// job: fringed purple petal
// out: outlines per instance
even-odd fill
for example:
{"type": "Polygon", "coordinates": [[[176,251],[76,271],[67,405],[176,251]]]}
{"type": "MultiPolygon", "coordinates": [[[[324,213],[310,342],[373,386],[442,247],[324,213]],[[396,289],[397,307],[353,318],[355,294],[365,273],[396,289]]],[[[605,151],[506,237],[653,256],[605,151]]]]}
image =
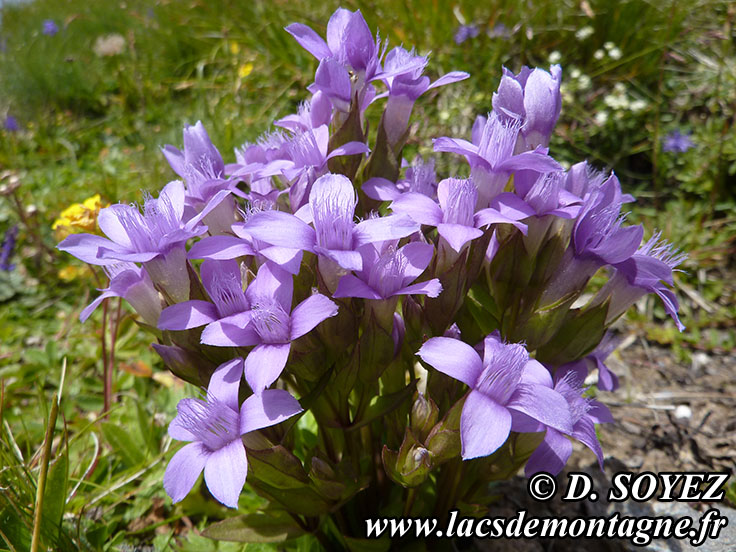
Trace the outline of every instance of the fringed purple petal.
{"type": "Polygon", "coordinates": [[[366,220],[356,225],[353,236],[356,247],[369,243],[401,239],[419,230],[419,225],[406,215],[392,215],[388,216],[366,220]]]}
{"type": "Polygon", "coordinates": [[[103,293],[95,299],[95,300],[82,310],[79,317],[81,322],[85,322],[97,307],[106,299],[110,297],[115,297],[119,295],[113,291],[103,291],[103,293]]]}
{"type": "Polygon", "coordinates": [[[333,296],[334,298],[354,297],[378,300],[382,299],[381,295],[370,287],[362,280],[351,274],[343,275],[338,284],[337,288],[333,296]]]}
{"type": "Polygon", "coordinates": [[[427,225],[436,226],[442,222],[442,211],[439,205],[426,195],[414,192],[408,192],[398,196],[391,204],[391,208],[394,213],[407,215],[417,223],[427,225]]]}
{"type": "Polygon", "coordinates": [[[312,252],[316,239],[314,229],[295,216],[284,212],[268,210],[256,213],[251,216],[243,227],[248,234],[257,239],[276,246],[291,248],[296,248],[312,252]]]}
{"type": "Polygon", "coordinates": [[[204,469],[204,479],[211,494],[220,502],[230,508],[237,508],[239,498],[246,480],[248,466],[245,448],[241,439],[232,441],[210,455],[206,462],[204,469]]]}
{"type": "Polygon", "coordinates": [[[510,408],[523,413],[547,425],[567,434],[572,434],[572,424],[570,411],[566,399],[558,392],[545,386],[537,384],[528,384],[520,383],[506,404],[510,408]]]}
{"type": "Polygon", "coordinates": [[[290,352],[290,343],[278,344],[261,343],[256,346],[248,355],[245,360],[245,378],[254,393],[259,394],[266,388],[270,386],[279,377],[285,366],[290,352]]]}
{"type": "Polygon", "coordinates": [[[258,253],[290,274],[295,275],[299,273],[303,256],[302,250],[276,246],[271,246],[260,249],[258,253]]]}
{"type": "Polygon", "coordinates": [[[220,365],[211,376],[207,389],[208,394],[214,397],[236,411],[239,411],[239,401],[238,399],[240,383],[243,377],[244,371],[244,363],[242,358],[237,358],[220,365]]]}
{"type": "Polygon", "coordinates": [[[164,330],[185,330],[203,326],[218,319],[218,314],[214,304],[206,301],[198,300],[193,300],[171,305],[163,310],[158,321],[158,328],[164,330]]]}
{"type": "Polygon", "coordinates": [[[428,281],[414,284],[406,286],[394,292],[393,295],[426,295],[432,298],[437,297],[442,291],[442,286],[438,278],[435,278],[428,281]]]}
{"type": "Polygon", "coordinates": [[[469,345],[459,340],[445,337],[434,337],[425,342],[416,354],[425,362],[442,373],[459,380],[473,388],[477,381],[483,369],[483,364],[477,352],[469,345]]]}
{"type": "Polygon", "coordinates": [[[303,411],[298,401],[285,390],[275,389],[266,389],[259,395],[253,395],[246,399],[241,408],[240,415],[240,433],[244,434],[256,430],[275,425],[303,411]]]}
{"type": "Polygon", "coordinates": [[[254,305],[266,298],[274,299],[288,314],[291,310],[291,306],[293,293],[293,276],[272,263],[266,262],[260,266],[255,279],[247,288],[246,293],[250,305],[254,305]]]}
{"type": "Polygon", "coordinates": [[[575,424],[572,436],[577,439],[595,453],[601,470],[603,469],[603,452],[596,433],[594,422],[586,416],[582,418],[575,424]]]}
{"type": "Polygon", "coordinates": [[[307,298],[294,308],[291,314],[290,338],[294,340],[306,334],[327,318],[337,315],[338,310],[337,305],[332,301],[323,295],[319,294],[315,294],[307,298]]]}
{"type": "Polygon", "coordinates": [[[249,323],[251,318],[251,312],[248,311],[243,313],[239,313],[211,323],[206,326],[201,335],[201,343],[208,345],[224,347],[244,347],[256,345],[262,341],[254,329],[249,323]]]}
{"type": "Polygon", "coordinates": [[[192,489],[204,467],[211,453],[199,442],[194,442],[185,446],[174,455],[168,465],[164,474],[163,482],[165,490],[174,503],[183,500],[192,489]]]}
{"type": "Polygon", "coordinates": [[[225,260],[233,259],[243,256],[253,256],[255,253],[250,243],[238,237],[222,235],[217,235],[204,238],[192,246],[187,255],[187,259],[202,259],[225,260]]]}
{"type": "Polygon", "coordinates": [[[532,454],[527,463],[525,470],[525,474],[528,478],[539,472],[545,472],[555,475],[561,472],[572,453],[572,444],[569,439],[554,429],[549,428],[543,441],[532,454]]]}
{"type": "Polygon", "coordinates": [[[496,451],[508,438],[511,428],[511,415],[507,409],[481,393],[476,391],[470,391],[462,410],[460,426],[461,435],[462,455],[463,460],[486,456],[496,451]]]}
{"type": "Polygon", "coordinates": [[[470,77],[468,73],[460,71],[453,71],[446,74],[439,78],[431,84],[430,84],[428,88],[431,89],[457,82],[464,80],[470,77]]]}
{"type": "Polygon", "coordinates": [[[363,264],[361,255],[357,251],[345,250],[333,250],[324,248],[319,246],[315,246],[314,251],[318,254],[323,256],[333,261],[345,270],[354,271],[361,271],[363,264]]]}
{"type": "Polygon", "coordinates": [[[313,30],[308,26],[298,23],[293,23],[284,28],[285,30],[294,37],[301,46],[319,60],[332,56],[330,50],[326,42],[313,30]]]}
{"type": "Polygon", "coordinates": [[[363,192],[370,198],[379,201],[390,201],[394,200],[401,195],[395,183],[380,177],[373,177],[363,183],[362,188],[363,192]]]}
{"type": "Polygon", "coordinates": [[[466,244],[472,240],[477,238],[483,235],[483,231],[477,228],[456,224],[447,224],[443,223],[437,225],[438,232],[458,254],[466,244]]]}
{"type": "Polygon", "coordinates": [[[60,243],[57,247],[59,250],[64,251],[89,264],[98,265],[106,265],[115,264],[117,261],[111,258],[100,258],[98,255],[100,248],[123,253],[127,252],[127,250],[106,238],[90,234],[71,234],[60,243]]]}

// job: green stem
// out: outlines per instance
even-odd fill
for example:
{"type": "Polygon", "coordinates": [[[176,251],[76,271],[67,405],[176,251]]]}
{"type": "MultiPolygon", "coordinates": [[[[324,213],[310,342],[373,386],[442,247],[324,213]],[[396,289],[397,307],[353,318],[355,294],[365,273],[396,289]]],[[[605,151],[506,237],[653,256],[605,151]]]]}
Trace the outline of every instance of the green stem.
{"type": "Polygon", "coordinates": [[[52,404],[49,416],[49,420],[46,432],[40,467],[40,471],[37,485],[36,500],[31,547],[31,552],[37,552],[40,542],[41,525],[44,494],[50,460],[53,435],[55,425],[58,412],[58,405],[57,394],[55,393],[52,399],[52,404]]]}
{"type": "Polygon", "coordinates": [[[404,506],[403,513],[404,519],[409,517],[416,498],[417,490],[414,488],[409,488],[407,494],[404,506]]]}

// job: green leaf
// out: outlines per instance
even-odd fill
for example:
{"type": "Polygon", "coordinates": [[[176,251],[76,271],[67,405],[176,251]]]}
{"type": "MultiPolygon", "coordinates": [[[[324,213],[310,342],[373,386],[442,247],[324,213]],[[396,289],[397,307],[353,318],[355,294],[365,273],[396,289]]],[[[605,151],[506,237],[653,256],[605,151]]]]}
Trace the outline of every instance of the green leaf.
{"type": "Polygon", "coordinates": [[[279,510],[266,511],[229,518],[208,527],[202,532],[203,536],[217,540],[256,543],[279,543],[305,534],[305,532],[286,511],[279,510]]]}
{"type": "Polygon", "coordinates": [[[413,394],[416,386],[416,381],[412,381],[409,385],[402,389],[391,394],[373,397],[370,402],[364,414],[360,420],[356,420],[353,424],[345,429],[345,431],[353,431],[370,423],[374,420],[382,417],[395,409],[410,396],[413,394]]]}
{"type": "Polygon", "coordinates": [[[253,476],[279,489],[289,489],[303,487],[309,484],[309,479],[299,459],[282,446],[278,445],[270,449],[260,450],[248,450],[249,468],[253,471],[253,476]]]}
{"type": "Polygon", "coordinates": [[[139,465],[144,459],[143,444],[136,439],[129,433],[117,425],[111,422],[101,424],[102,432],[106,440],[112,447],[115,452],[129,468],[139,465]]]}
{"type": "MultiPolygon", "coordinates": [[[[0,529],[12,546],[17,550],[29,550],[31,542],[31,531],[27,525],[18,515],[13,507],[7,507],[0,512],[0,529]]],[[[1,536],[0,541],[3,545],[7,544],[1,536]]]]}
{"type": "Polygon", "coordinates": [[[69,467],[68,456],[66,447],[63,447],[62,452],[50,467],[45,486],[44,493],[42,517],[44,524],[44,529],[48,530],[53,541],[57,540],[64,510],[68,484],[68,471],[69,467]]]}

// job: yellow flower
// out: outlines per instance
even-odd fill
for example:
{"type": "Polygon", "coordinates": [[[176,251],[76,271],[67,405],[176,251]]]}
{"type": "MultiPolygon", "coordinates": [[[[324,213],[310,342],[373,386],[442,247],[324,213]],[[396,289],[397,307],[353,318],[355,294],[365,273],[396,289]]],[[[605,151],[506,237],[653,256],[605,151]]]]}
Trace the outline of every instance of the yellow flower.
{"type": "Polygon", "coordinates": [[[58,219],[53,223],[52,228],[55,232],[56,237],[59,241],[71,234],[80,231],[91,232],[95,232],[97,228],[97,217],[100,210],[104,205],[99,194],[93,196],[88,198],[82,203],[76,203],[71,205],[62,211],[58,219]]]}
{"type": "Polygon", "coordinates": [[[79,267],[74,265],[67,265],[58,272],[58,276],[61,280],[69,282],[74,280],[78,278],[84,271],[79,267]]]}
{"type": "Polygon", "coordinates": [[[229,48],[232,55],[236,55],[240,52],[240,48],[238,44],[234,42],[229,43],[229,48]]]}
{"type": "Polygon", "coordinates": [[[240,79],[242,79],[250,75],[253,69],[253,64],[251,63],[247,63],[242,65],[238,68],[238,75],[240,79]]]}

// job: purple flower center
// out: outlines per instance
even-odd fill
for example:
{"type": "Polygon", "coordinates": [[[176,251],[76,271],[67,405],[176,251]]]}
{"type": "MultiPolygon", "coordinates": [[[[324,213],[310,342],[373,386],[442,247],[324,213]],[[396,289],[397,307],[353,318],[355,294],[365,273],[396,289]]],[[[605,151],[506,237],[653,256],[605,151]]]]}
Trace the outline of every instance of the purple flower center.
{"type": "Polygon", "coordinates": [[[269,299],[265,299],[252,306],[252,322],[257,333],[264,343],[288,343],[290,340],[290,316],[276,301],[269,299]]]}
{"type": "Polygon", "coordinates": [[[242,288],[242,281],[239,281],[233,274],[216,272],[214,273],[209,292],[211,298],[217,309],[219,315],[223,318],[234,314],[246,311],[248,308],[248,304],[242,288]]]}
{"type": "Polygon", "coordinates": [[[383,298],[387,298],[391,296],[402,287],[404,276],[408,262],[406,258],[401,251],[397,250],[393,247],[389,247],[376,261],[369,269],[368,282],[369,286],[379,293],[383,298]]]}
{"type": "Polygon", "coordinates": [[[543,214],[556,208],[559,202],[559,192],[561,181],[563,177],[563,173],[548,173],[540,176],[526,196],[525,201],[539,214],[543,214]]]}
{"type": "Polygon", "coordinates": [[[555,386],[555,390],[563,396],[568,403],[571,419],[573,425],[583,418],[591,408],[591,400],[582,396],[583,390],[583,386],[576,374],[572,372],[568,372],[555,386]]]}
{"type": "Polygon", "coordinates": [[[687,257],[687,255],[676,250],[673,245],[661,239],[661,232],[656,232],[648,241],[639,248],[637,254],[651,257],[661,261],[667,265],[672,269],[682,263],[687,257]]]}
{"type": "Polygon", "coordinates": [[[116,211],[120,222],[131,241],[136,251],[143,252],[158,250],[160,244],[164,237],[173,232],[180,229],[181,225],[180,217],[168,197],[164,195],[156,199],[149,196],[144,201],[143,215],[135,206],[124,206],[116,211]]]}
{"type": "Polygon", "coordinates": [[[451,186],[449,190],[449,194],[446,200],[446,204],[442,206],[443,210],[443,222],[451,224],[456,224],[464,226],[474,226],[473,218],[478,194],[475,185],[468,179],[461,180],[457,179],[450,179],[451,186]]]}
{"type": "Polygon", "coordinates": [[[189,431],[206,447],[211,451],[216,451],[231,442],[240,438],[239,417],[238,413],[222,402],[212,396],[208,396],[206,400],[200,399],[183,399],[178,408],[178,413],[182,426],[189,431]]]}
{"type": "Polygon", "coordinates": [[[220,180],[224,177],[222,161],[215,159],[210,155],[202,154],[198,159],[186,164],[184,170],[185,174],[184,177],[188,185],[188,189],[191,195],[202,198],[203,187],[209,182],[220,180]]]}
{"type": "Polygon", "coordinates": [[[505,122],[501,122],[498,117],[491,113],[483,129],[478,147],[480,156],[490,164],[493,170],[504,161],[513,156],[518,134],[521,128],[521,121],[512,119],[505,122]]]}
{"type": "Polygon", "coordinates": [[[314,186],[310,203],[311,203],[317,242],[320,247],[333,250],[351,250],[354,226],[354,215],[357,199],[354,190],[347,179],[343,181],[348,185],[336,185],[339,181],[334,181],[320,187],[319,193],[315,193],[319,180],[314,186]]]}
{"type": "Polygon", "coordinates": [[[491,358],[484,359],[485,367],[476,385],[476,389],[499,404],[503,405],[507,403],[519,384],[524,367],[529,359],[528,353],[521,344],[499,344],[492,348],[491,358]]]}
{"type": "Polygon", "coordinates": [[[320,167],[325,161],[314,133],[310,131],[297,133],[291,141],[287,142],[286,148],[289,156],[297,167],[320,167]]]}

